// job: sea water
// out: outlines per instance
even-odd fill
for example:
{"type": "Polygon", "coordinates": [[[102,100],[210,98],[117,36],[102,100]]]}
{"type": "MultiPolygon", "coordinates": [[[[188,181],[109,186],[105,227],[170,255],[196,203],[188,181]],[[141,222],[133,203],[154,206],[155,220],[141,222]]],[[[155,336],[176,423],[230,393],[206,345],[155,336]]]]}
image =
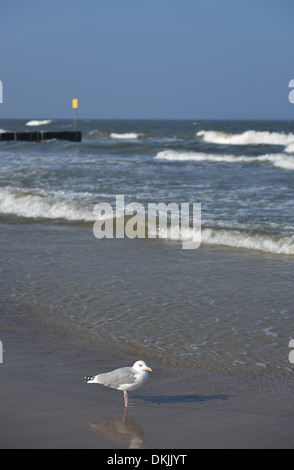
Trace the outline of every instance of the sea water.
{"type": "MultiPolygon", "coordinates": [[[[287,373],[292,371],[288,358],[288,344],[294,333],[293,309],[294,225],[294,122],[270,121],[192,121],[83,120],[78,123],[84,139],[79,143],[53,140],[35,143],[25,142],[4,142],[0,144],[0,190],[1,272],[5,280],[1,290],[3,298],[36,308],[58,326],[61,321],[70,329],[76,329],[109,347],[145,358],[156,358],[174,364],[244,372],[268,371],[287,373]],[[169,239],[99,240],[94,238],[95,205],[104,202],[114,205],[118,195],[124,195],[125,205],[136,201],[146,207],[150,202],[200,203],[202,208],[201,245],[197,250],[183,250],[180,240],[169,239]]],[[[43,119],[0,121],[1,130],[72,130],[72,121],[43,119]]]]}

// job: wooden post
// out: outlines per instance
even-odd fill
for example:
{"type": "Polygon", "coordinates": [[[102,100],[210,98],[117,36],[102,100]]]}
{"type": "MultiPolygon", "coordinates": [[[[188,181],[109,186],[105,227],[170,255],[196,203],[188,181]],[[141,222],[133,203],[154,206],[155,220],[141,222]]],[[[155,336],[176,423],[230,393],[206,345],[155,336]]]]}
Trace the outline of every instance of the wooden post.
{"type": "Polygon", "coordinates": [[[77,129],[77,113],[78,103],[78,99],[72,99],[72,107],[74,110],[74,130],[76,133],[77,129]]]}

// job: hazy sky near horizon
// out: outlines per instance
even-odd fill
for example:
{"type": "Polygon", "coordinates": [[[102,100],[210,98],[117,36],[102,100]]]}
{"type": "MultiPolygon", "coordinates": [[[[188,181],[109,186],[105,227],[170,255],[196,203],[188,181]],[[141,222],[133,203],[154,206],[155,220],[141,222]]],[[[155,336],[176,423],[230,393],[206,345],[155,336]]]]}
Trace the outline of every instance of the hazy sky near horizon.
{"type": "Polygon", "coordinates": [[[289,102],[289,81],[294,78],[294,0],[54,0],[1,0],[0,15],[0,39],[1,43],[0,78],[3,84],[3,101],[0,105],[0,118],[69,118],[73,116],[71,98],[79,98],[79,118],[200,119],[294,119],[294,105],[289,102]]]}

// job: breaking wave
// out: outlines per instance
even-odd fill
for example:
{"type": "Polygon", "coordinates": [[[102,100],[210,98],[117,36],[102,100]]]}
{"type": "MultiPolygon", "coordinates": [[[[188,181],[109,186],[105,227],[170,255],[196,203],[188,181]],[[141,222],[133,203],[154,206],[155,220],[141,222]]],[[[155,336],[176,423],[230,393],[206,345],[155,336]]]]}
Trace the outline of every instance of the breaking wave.
{"type": "Polygon", "coordinates": [[[61,219],[69,221],[78,221],[89,222],[94,220],[91,208],[85,209],[80,204],[76,203],[71,199],[59,196],[55,194],[31,194],[24,191],[18,191],[10,189],[0,189],[0,213],[10,215],[14,215],[18,217],[28,218],[57,219],[61,219]]]}
{"type": "Polygon", "coordinates": [[[268,163],[272,164],[273,166],[289,170],[294,170],[294,157],[283,153],[275,154],[268,154],[257,156],[238,156],[226,154],[223,155],[219,154],[210,154],[199,152],[183,152],[171,150],[165,150],[157,153],[157,155],[153,158],[160,160],[187,162],[187,161],[194,162],[202,162],[206,161],[210,162],[229,163],[242,163],[244,162],[251,163],[255,162],[268,163]]]}
{"type": "Polygon", "coordinates": [[[244,231],[221,229],[214,229],[206,228],[202,230],[202,244],[227,246],[233,248],[237,248],[261,251],[267,253],[290,255],[294,255],[294,236],[286,235],[281,235],[263,234],[244,231]]]}
{"type": "Polygon", "coordinates": [[[144,137],[142,136],[144,135],[132,132],[131,132],[129,133],[111,133],[110,136],[112,139],[123,140],[134,140],[144,137]]]}
{"type": "Polygon", "coordinates": [[[289,146],[288,144],[284,150],[286,153],[293,153],[294,155],[294,142],[292,143],[289,144],[289,146]]]}
{"type": "Polygon", "coordinates": [[[51,120],[31,120],[26,123],[26,126],[38,126],[50,124],[53,121],[51,120]]]}
{"type": "Polygon", "coordinates": [[[242,133],[234,134],[225,132],[217,131],[206,131],[202,130],[198,132],[197,131],[196,136],[201,138],[203,141],[211,143],[228,145],[283,145],[285,146],[294,143],[294,134],[288,134],[276,132],[263,131],[259,131],[249,130],[242,133]]]}
{"type": "Polygon", "coordinates": [[[94,129],[89,132],[89,136],[96,138],[104,138],[106,137],[111,139],[120,141],[135,140],[142,139],[148,136],[145,135],[140,133],[132,132],[123,133],[111,132],[109,133],[105,131],[103,131],[99,129],[94,129]]]}
{"type": "MultiPolygon", "coordinates": [[[[3,214],[32,219],[51,219],[62,220],[72,222],[96,222],[97,216],[93,210],[93,206],[88,201],[78,201],[72,198],[57,194],[31,194],[24,191],[2,188],[0,191],[0,213],[3,214]]],[[[259,233],[249,230],[240,230],[228,228],[208,228],[203,227],[201,234],[201,243],[204,245],[213,245],[252,250],[256,250],[267,253],[290,255],[294,255],[294,235],[284,234],[259,233]]],[[[181,231],[178,240],[168,235],[165,241],[172,242],[181,242],[185,241],[191,237],[191,229],[185,233],[185,230],[181,231]]]]}

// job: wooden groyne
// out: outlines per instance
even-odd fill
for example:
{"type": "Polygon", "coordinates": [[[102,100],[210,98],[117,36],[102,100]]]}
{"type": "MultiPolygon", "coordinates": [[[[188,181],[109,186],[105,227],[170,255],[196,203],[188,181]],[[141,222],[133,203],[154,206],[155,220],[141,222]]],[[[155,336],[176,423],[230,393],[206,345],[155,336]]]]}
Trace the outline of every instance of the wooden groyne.
{"type": "Polygon", "coordinates": [[[45,140],[55,139],[62,140],[66,140],[76,142],[82,142],[82,131],[36,131],[34,132],[0,132],[0,141],[20,141],[35,142],[39,142],[45,140]]]}

